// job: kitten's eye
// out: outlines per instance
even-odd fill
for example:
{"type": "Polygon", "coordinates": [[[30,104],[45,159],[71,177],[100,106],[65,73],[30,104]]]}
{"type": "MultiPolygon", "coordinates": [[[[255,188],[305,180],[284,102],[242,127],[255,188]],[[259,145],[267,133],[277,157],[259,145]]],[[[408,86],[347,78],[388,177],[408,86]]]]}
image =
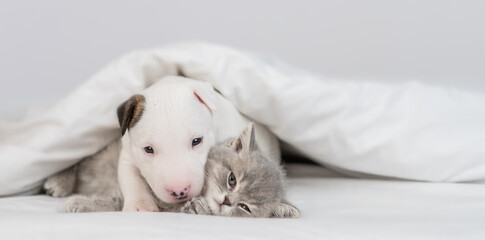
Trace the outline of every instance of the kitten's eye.
{"type": "Polygon", "coordinates": [[[153,154],[154,152],[153,148],[151,146],[148,146],[144,147],[144,149],[146,153],[153,154]]]}
{"type": "Polygon", "coordinates": [[[237,183],[235,175],[234,176],[233,172],[231,172],[228,177],[228,186],[229,184],[230,188],[234,188],[235,187],[237,183]]]}
{"type": "Polygon", "coordinates": [[[248,206],[244,204],[240,204],[242,203],[238,204],[238,207],[249,213],[251,213],[251,212],[248,206]]]}
{"type": "Polygon", "coordinates": [[[199,138],[194,138],[192,141],[192,147],[194,147],[200,144],[201,143],[202,143],[203,138],[201,137],[199,138]]]}

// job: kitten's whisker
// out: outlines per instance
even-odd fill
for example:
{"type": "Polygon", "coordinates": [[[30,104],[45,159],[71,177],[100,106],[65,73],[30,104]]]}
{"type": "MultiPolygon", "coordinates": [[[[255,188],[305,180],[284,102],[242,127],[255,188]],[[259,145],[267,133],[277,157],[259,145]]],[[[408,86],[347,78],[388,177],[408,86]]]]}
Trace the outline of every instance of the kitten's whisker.
{"type": "Polygon", "coordinates": [[[214,187],[217,192],[217,193],[222,195],[222,191],[221,190],[218,186],[214,181],[214,180],[208,177],[206,173],[206,179],[208,184],[214,187]]]}
{"type": "Polygon", "coordinates": [[[222,192],[219,187],[214,181],[214,180],[211,179],[209,180],[211,185],[215,187],[215,188],[219,194],[222,194],[222,192]]]}

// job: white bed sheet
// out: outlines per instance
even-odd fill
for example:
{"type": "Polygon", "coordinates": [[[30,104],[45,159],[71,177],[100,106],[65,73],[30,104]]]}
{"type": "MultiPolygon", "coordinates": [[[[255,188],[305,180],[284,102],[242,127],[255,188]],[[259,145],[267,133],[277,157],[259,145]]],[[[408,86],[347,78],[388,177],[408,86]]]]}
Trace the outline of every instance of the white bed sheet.
{"type": "Polygon", "coordinates": [[[73,214],[59,213],[58,210],[64,200],[41,195],[33,196],[0,198],[0,239],[183,239],[212,239],[217,238],[232,239],[485,239],[485,185],[479,184],[430,183],[416,182],[353,179],[334,177],[325,173],[320,166],[290,166],[290,173],[298,172],[297,176],[290,176],[288,184],[288,199],[301,209],[301,219],[252,219],[205,216],[171,213],[99,213],[73,214]]]}

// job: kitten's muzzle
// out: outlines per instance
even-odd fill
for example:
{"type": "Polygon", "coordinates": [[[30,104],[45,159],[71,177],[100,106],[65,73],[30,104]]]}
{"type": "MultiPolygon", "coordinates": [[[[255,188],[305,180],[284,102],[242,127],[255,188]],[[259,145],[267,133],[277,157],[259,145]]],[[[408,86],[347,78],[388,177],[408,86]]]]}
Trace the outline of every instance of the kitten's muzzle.
{"type": "Polygon", "coordinates": [[[232,206],[232,205],[229,200],[227,196],[225,196],[224,199],[225,200],[221,203],[219,204],[221,205],[232,206]]]}

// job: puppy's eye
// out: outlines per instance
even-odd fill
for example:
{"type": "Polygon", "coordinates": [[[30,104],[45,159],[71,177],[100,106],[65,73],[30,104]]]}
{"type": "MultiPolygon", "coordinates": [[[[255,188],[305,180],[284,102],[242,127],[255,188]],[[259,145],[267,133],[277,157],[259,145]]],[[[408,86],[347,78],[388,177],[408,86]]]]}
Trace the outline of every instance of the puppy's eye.
{"type": "Polygon", "coordinates": [[[151,146],[148,146],[144,147],[144,149],[146,153],[153,154],[154,152],[153,148],[151,146]]]}
{"type": "Polygon", "coordinates": [[[240,203],[239,205],[238,203],[238,207],[249,213],[251,213],[251,212],[248,206],[244,204],[240,203]]]}
{"type": "Polygon", "coordinates": [[[200,144],[201,143],[202,143],[203,138],[201,137],[199,138],[194,138],[192,141],[192,147],[194,147],[200,144]]]}
{"type": "Polygon", "coordinates": [[[234,176],[233,172],[231,172],[228,177],[228,184],[231,189],[235,187],[237,183],[235,175],[234,176]]]}

